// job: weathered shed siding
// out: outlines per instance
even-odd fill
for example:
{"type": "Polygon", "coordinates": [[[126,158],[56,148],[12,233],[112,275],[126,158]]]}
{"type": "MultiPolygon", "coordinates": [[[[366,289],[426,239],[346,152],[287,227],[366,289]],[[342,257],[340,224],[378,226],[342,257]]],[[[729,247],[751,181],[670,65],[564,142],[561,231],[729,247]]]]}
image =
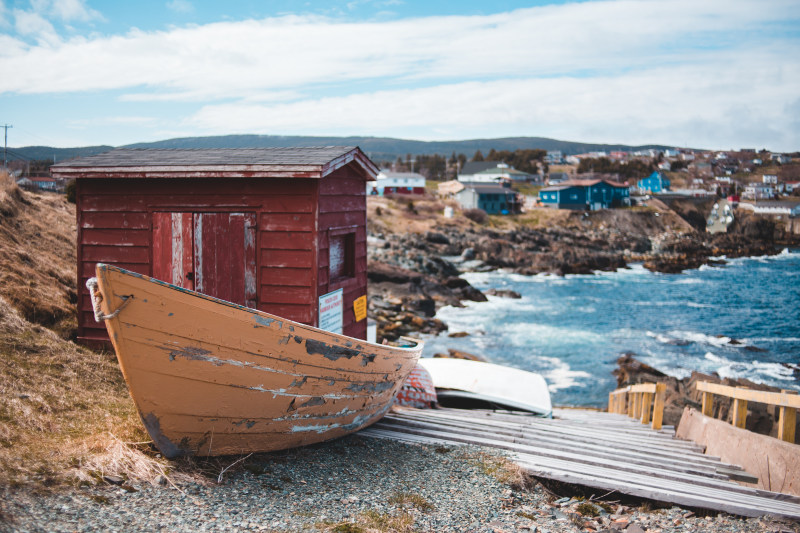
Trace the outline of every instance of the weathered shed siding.
{"type": "Polygon", "coordinates": [[[366,319],[356,322],[353,307],[353,301],[367,293],[366,222],[366,194],[363,176],[349,167],[344,167],[319,182],[319,222],[318,247],[319,253],[318,294],[323,295],[342,288],[344,308],[343,323],[343,334],[354,337],[366,338],[366,319]],[[330,236],[345,235],[354,233],[353,277],[330,279],[330,236]]]}
{"type": "MultiPolygon", "coordinates": [[[[192,180],[179,178],[166,180],[116,178],[112,180],[94,179],[77,179],[77,208],[80,292],[79,301],[79,337],[89,340],[102,340],[107,338],[104,325],[95,323],[85,281],[92,276],[97,262],[112,264],[147,275],[153,275],[153,213],[163,211],[217,213],[251,212],[256,214],[258,223],[256,240],[258,308],[297,321],[312,324],[316,321],[316,272],[313,268],[316,236],[315,214],[317,190],[322,180],[278,178],[269,180],[238,178],[192,180]]],[[[359,185],[363,196],[363,177],[359,185]]]]}

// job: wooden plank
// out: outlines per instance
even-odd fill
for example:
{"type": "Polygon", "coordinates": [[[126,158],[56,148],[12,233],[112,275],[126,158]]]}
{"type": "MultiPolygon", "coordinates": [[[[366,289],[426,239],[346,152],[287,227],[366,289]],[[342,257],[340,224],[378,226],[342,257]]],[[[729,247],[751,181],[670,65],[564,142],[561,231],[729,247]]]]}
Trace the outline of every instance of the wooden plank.
{"type": "MultiPolygon", "coordinates": [[[[759,516],[767,513],[771,513],[792,518],[800,517],[800,506],[793,504],[787,504],[752,493],[746,494],[739,491],[753,490],[731,484],[731,490],[715,487],[698,487],[690,483],[675,481],[655,480],[651,475],[617,471],[607,468],[542,457],[531,454],[516,453],[513,457],[516,462],[534,474],[562,481],[613,491],[617,491],[659,501],[664,501],[688,506],[720,510],[746,516],[759,516]]],[[[375,436],[381,438],[393,438],[391,433],[376,433],[380,428],[369,428],[358,433],[365,436],[375,436]]],[[[440,443],[452,443],[448,438],[420,436],[418,442],[432,441],[440,443]]]]}
{"type": "Polygon", "coordinates": [[[87,228],[82,231],[82,238],[81,242],[85,245],[104,245],[127,246],[149,246],[149,232],[145,229],[103,229],[87,228]]]}
{"type": "Polygon", "coordinates": [[[150,222],[148,213],[144,212],[86,212],[82,214],[81,227],[85,229],[93,228],[98,229],[137,229],[150,230],[150,222]]]}
{"type": "Polygon", "coordinates": [[[366,205],[366,197],[353,195],[335,194],[337,195],[329,195],[321,196],[319,209],[320,213],[344,212],[353,211],[360,211],[365,209],[366,205]]]}
{"type": "Polygon", "coordinates": [[[702,392],[702,413],[706,416],[713,417],[713,394],[709,392],[702,392]]]}
{"type": "Polygon", "coordinates": [[[800,407],[800,396],[791,394],[752,390],[742,387],[733,387],[701,381],[696,383],[697,390],[700,392],[707,392],[732,398],[769,404],[778,406],[791,407],[796,409],[800,407]]]}
{"type": "Polygon", "coordinates": [[[651,419],[651,410],[653,406],[653,399],[654,393],[642,393],[642,401],[641,420],[640,418],[642,424],[649,424],[651,419]]]}
{"type": "Polygon", "coordinates": [[[520,423],[524,424],[525,434],[536,439],[538,435],[545,434],[554,435],[563,440],[573,441],[581,445],[598,443],[610,447],[621,447],[627,450],[632,450],[655,454],[690,453],[699,462],[716,463],[701,453],[702,448],[692,442],[686,441],[669,440],[666,445],[661,438],[649,441],[639,438],[627,440],[616,432],[602,434],[595,430],[589,429],[581,431],[572,430],[560,424],[554,424],[550,426],[543,426],[539,424],[540,419],[531,417],[523,422],[508,422],[492,419],[477,420],[464,417],[422,413],[406,410],[392,414],[396,417],[416,417],[423,420],[435,420],[441,425],[480,424],[495,430],[499,428],[520,428],[520,423]]]}
{"type": "Polygon", "coordinates": [[[313,250],[266,250],[262,249],[260,252],[260,263],[262,267],[284,267],[301,269],[308,268],[312,264],[313,254],[313,250]]]}
{"type": "Polygon", "coordinates": [[[309,287],[311,276],[311,268],[271,267],[263,266],[260,270],[261,274],[261,285],[264,286],[276,285],[283,286],[309,287]]]}
{"type": "Polygon", "coordinates": [[[679,459],[665,455],[607,448],[600,444],[574,443],[556,436],[544,434],[534,436],[523,432],[501,431],[496,429],[478,428],[473,426],[465,427],[454,427],[432,422],[406,420],[393,415],[385,418],[382,423],[399,431],[413,431],[413,427],[422,430],[445,430],[449,433],[462,436],[481,435],[493,438],[501,441],[523,445],[530,445],[559,457],[564,450],[573,449],[587,458],[605,461],[622,461],[641,467],[655,467],[673,471],[695,474],[720,479],[727,479],[725,475],[718,474],[714,464],[696,463],[689,460],[678,463],[679,459]]]}
{"type": "Polygon", "coordinates": [[[276,304],[310,304],[314,303],[314,294],[312,288],[308,287],[296,286],[266,285],[260,286],[260,301],[269,306],[276,304]]]}
{"type": "Polygon", "coordinates": [[[630,392],[635,393],[649,393],[654,394],[656,391],[656,383],[645,383],[643,384],[636,384],[630,386],[630,392]]]}
{"type": "Polygon", "coordinates": [[[259,228],[263,231],[273,232],[274,231],[297,231],[314,232],[316,222],[314,214],[306,213],[264,213],[260,216],[259,223],[259,228]]]}
{"type": "Polygon", "coordinates": [[[312,237],[313,233],[309,231],[272,231],[262,235],[261,244],[261,249],[288,250],[311,250],[313,247],[312,237]]]}
{"type": "Polygon", "coordinates": [[[491,434],[485,433],[473,433],[459,434],[433,427],[428,429],[395,427],[393,415],[389,415],[375,425],[376,429],[433,437],[463,444],[481,445],[510,451],[539,459],[546,462],[552,461],[568,461],[576,471],[581,471],[585,465],[603,468],[615,472],[624,472],[658,478],[657,484],[670,481],[689,484],[710,489],[719,489],[751,495],[760,495],[759,490],[730,483],[726,475],[684,472],[655,464],[641,465],[582,453],[583,450],[574,453],[561,449],[544,449],[540,447],[538,440],[535,444],[516,443],[504,441],[491,434]]]}
{"type": "Polygon", "coordinates": [[[653,414],[653,418],[651,426],[654,430],[659,430],[662,426],[666,392],[666,384],[662,383],[658,383],[656,386],[656,391],[654,397],[653,414]]]}
{"type": "Polygon", "coordinates": [[[109,246],[83,246],[83,260],[95,263],[100,262],[112,264],[121,262],[128,263],[149,263],[150,255],[150,251],[149,247],[143,246],[129,246],[125,247],[109,246]]]}
{"type": "Polygon", "coordinates": [[[741,399],[734,399],[733,403],[732,416],[732,421],[733,425],[739,428],[745,428],[746,424],[747,410],[747,400],[741,399]]]}
{"type": "MultiPolygon", "coordinates": [[[[790,443],[795,443],[796,421],[796,411],[798,410],[788,407],[783,406],[779,408],[778,433],[777,438],[790,443]]],[[[782,390],[782,393],[787,394],[798,394],[797,391],[787,390],[782,390]]]]}

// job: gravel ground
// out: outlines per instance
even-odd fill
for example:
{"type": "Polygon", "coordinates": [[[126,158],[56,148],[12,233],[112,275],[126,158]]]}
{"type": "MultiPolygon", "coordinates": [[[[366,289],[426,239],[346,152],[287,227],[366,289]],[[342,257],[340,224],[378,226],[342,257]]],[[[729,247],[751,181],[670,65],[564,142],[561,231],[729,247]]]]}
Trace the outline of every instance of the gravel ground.
{"type": "Polygon", "coordinates": [[[549,532],[602,531],[631,533],[650,532],[799,532],[800,525],[766,518],[745,520],[727,515],[703,517],[677,507],[655,510],[613,504],[594,518],[577,513],[581,502],[571,497],[557,498],[536,482],[525,488],[512,483],[513,478],[499,454],[471,447],[417,446],[350,435],[337,441],[286,452],[251,456],[225,471],[219,484],[216,475],[177,485],[99,486],[70,489],[46,495],[4,489],[0,494],[0,531],[33,532],[112,531],[333,531],[354,533],[360,531],[428,531],[549,532]]]}

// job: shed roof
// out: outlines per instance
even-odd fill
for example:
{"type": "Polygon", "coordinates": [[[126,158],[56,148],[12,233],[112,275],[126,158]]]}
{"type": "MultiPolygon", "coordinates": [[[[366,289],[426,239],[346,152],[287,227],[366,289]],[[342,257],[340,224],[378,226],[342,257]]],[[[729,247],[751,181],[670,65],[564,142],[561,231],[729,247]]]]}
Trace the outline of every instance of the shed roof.
{"type": "Polygon", "coordinates": [[[321,178],[350,163],[356,163],[361,169],[367,180],[374,180],[378,173],[378,167],[357,147],[325,146],[327,147],[182,149],[154,149],[120,148],[96,155],[64,162],[51,166],[53,176],[62,177],[95,178],[102,177],[143,177],[150,178],[173,177],[284,177],[321,178]]]}
{"type": "Polygon", "coordinates": [[[478,184],[466,184],[464,188],[473,190],[479,194],[493,194],[516,195],[515,191],[498,185],[494,185],[486,184],[488,185],[478,184]]]}

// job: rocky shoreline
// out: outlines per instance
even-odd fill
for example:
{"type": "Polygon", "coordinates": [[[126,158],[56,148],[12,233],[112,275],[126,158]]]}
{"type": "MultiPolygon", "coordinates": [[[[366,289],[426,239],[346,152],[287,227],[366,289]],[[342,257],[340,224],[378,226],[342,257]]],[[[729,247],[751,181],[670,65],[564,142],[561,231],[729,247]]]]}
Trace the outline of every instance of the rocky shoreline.
{"type": "Polygon", "coordinates": [[[684,225],[677,231],[678,222],[654,223],[652,213],[626,213],[623,218],[609,219],[608,213],[576,213],[578,227],[553,227],[538,229],[520,226],[509,229],[442,223],[429,231],[398,233],[371,228],[368,237],[369,317],[378,323],[378,339],[394,340],[400,336],[419,333],[436,334],[446,331],[447,325],[434,318],[437,309],[445,305],[458,306],[464,301],[486,301],[486,296],[460,277],[461,273],[502,269],[523,275],[550,274],[591,274],[597,271],[614,271],[638,262],[653,272],[677,273],[707,264],[722,264],[728,258],[778,254],[786,245],[800,245],[798,235],[786,235],[770,220],[752,216],[738,221],[730,233],[713,235],[692,229],[672,211],[664,219],[670,216],[684,225]]]}

